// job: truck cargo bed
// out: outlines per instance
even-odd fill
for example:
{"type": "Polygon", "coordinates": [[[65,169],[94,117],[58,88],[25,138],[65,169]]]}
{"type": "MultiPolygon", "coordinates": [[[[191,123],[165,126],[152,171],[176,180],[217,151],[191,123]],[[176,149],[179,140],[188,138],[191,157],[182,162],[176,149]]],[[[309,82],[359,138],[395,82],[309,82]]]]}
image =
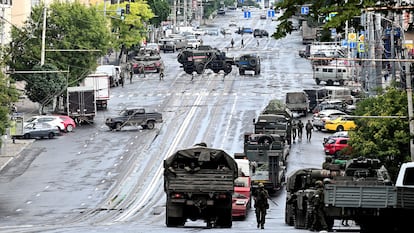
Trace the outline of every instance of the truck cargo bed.
{"type": "Polygon", "coordinates": [[[233,192],[234,186],[234,179],[233,172],[229,170],[203,169],[192,174],[184,170],[175,170],[175,176],[169,176],[167,179],[167,187],[168,191],[181,192],[195,192],[199,193],[220,192],[233,192]]]}

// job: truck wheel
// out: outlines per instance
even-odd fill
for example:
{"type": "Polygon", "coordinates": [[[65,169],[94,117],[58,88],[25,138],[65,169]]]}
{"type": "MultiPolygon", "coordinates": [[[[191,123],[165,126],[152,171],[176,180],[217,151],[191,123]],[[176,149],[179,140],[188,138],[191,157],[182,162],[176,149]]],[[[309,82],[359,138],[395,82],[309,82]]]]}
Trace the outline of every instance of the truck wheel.
{"type": "Polygon", "coordinates": [[[167,217],[166,219],[166,223],[167,227],[173,227],[184,226],[185,224],[185,220],[184,222],[183,218],[175,217],[167,217]]]}
{"type": "Polygon", "coordinates": [[[232,68],[231,64],[226,64],[224,68],[224,72],[227,74],[231,73],[232,69],[232,68]]]}
{"type": "Polygon", "coordinates": [[[115,129],[116,131],[120,131],[122,127],[122,124],[119,122],[115,124],[115,129]]]}
{"type": "Polygon", "coordinates": [[[251,66],[256,66],[257,62],[256,59],[251,59],[250,58],[249,63],[251,66]]]}
{"type": "Polygon", "coordinates": [[[328,80],[327,83],[328,86],[332,86],[334,83],[332,80],[328,80]]]}
{"type": "Polygon", "coordinates": [[[30,139],[31,137],[32,136],[28,133],[26,134],[24,134],[23,138],[26,139],[30,139]]]}
{"type": "Polygon", "coordinates": [[[294,226],[294,214],[293,216],[294,210],[293,205],[289,204],[286,204],[285,211],[285,223],[290,226],[294,226]]]}
{"type": "Polygon", "coordinates": [[[221,213],[217,220],[217,225],[224,228],[231,228],[232,226],[232,217],[231,208],[230,210],[226,209],[223,209],[220,211],[221,213]]]}
{"type": "Polygon", "coordinates": [[[215,73],[219,73],[220,70],[218,69],[213,69],[214,74],[215,73]]]}
{"type": "Polygon", "coordinates": [[[204,64],[201,63],[196,66],[196,70],[197,74],[202,74],[204,70],[204,64]]]}
{"type": "Polygon", "coordinates": [[[193,70],[191,69],[187,69],[184,71],[188,74],[192,74],[193,72],[193,70]]]}
{"type": "Polygon", "coordinates": [[[344,86],[344,80],[340,80],[339,83],[340,86],[344,86]]]}
{"type": "Polygon", "coordinates": [[[316,77],[315,81],[318,86],[320,84],[320,80],[317,78],[316,77]]]}
{"type": "Polygon", "coordinates": [[[147,126],[147,128],[151,130],[154,129],[155,123],[153,121],[149,121],[146,126],[147,126]]]}
{"type": "Polygon", "coordinates": [[[245,73],[246,72],[242,69],[239,69],[239,73],[240,75],[244,75],[245,73]]]}

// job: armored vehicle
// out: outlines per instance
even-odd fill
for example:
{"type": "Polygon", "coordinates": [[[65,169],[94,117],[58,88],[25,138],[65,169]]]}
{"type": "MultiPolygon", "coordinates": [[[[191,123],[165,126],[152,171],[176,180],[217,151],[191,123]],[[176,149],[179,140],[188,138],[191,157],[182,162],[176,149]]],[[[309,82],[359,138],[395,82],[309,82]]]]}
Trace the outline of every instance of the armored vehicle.
{"type": "Polygon", "coordinates": [[[260,66],[261,68],[261,63],[260,58],[258,55],[254,54],[246,54],[244,55],[243,55],[236,60],[236,64],[239,69],[239,73],[240,75],[244,75],[245,73],[245,71],[254,71],[254,75],[256,75],[260,74],[261,71],[260,66]]]}
{"type": "Polygon", "coordinates": [[[187,74],[192,74],[194,71],[198,74],[202,74],[205,69],[211,69],[215,73],[219,73],[222,69],[226,75],[232,71],[232,65],[234,65],[234,58],[226,57],[225,52],[221,52],[220,50],[205,46],[201,46],[197,49],[188,49],[181,51],[177,57],[178,62],[181,63],[184,70],[187,74]]]}
{"type": "Polygon", "coordinates": [[[189,148],[179,150],[164,160],[164,190],[166,194],[166,223],[167,227],[184,226],[187,220],[203,220],[207,223],[207,227],[212,227],[216,226],[228,228],[232,226],[232,197],[234,190],[234,184],[235,180],[238,176],[238,167],[236,161],[228,154],[224,151],[220,149],[208,148],[205,143],[201,143],[189,148]]]}

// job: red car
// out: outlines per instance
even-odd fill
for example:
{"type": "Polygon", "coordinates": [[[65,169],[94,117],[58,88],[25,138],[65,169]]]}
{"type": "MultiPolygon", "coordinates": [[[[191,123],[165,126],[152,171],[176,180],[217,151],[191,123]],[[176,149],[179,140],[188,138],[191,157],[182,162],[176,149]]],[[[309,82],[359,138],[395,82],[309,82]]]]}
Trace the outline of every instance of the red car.
{"type": "Polygon", "coordinates": [[[59,118],[63,121],[64,127],[65,127],[63,131],[67,132],[71,132],[76,128],[76,124],[74,120],[70,117],[65,115],[58,115],[59,118]]]}
{"type": "Polygon", "coordinates": [[[337,138],[332,138],[327,141],[324,145],[324,150],[326,155],[331,155],[338,156],[342,154],[349,154],[351,148],[348,144],[348,142],[350,138],[344,137],[339,137],[337,138]]]}
{"type": "Polygon", "coordinates": [[[250,202],[250,198],[245,196],[245,195],[235,192],[234,191],[232,198],[232,217],[234,218],[238,218],[245,219],[247,215],[248,209],[249,208],[248,206],[250,202]]]}

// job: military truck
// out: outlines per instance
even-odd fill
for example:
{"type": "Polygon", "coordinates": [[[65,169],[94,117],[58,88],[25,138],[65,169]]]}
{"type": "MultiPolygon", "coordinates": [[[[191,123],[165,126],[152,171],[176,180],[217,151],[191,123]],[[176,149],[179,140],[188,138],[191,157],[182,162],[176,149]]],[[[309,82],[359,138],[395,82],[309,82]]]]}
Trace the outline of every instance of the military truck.
{"type": "Polygon", "coordinates": [[[274,193],[281,188],[285,179],[286,165],[286,159],[289,153],[289,147],[278,134],[262,134],[246,133],[244,136],[244,156],[246,156],[252,166],[251,173],[251,185],[253,192],[257,189],[259,183],[263,183],[269,193],[274,193]]]}
{"type": "Polygon", "coordinates": [[[234,191],[234,184],[235,180],[238,176],[238,167],[236,162],[231,156],[221,149],[209,148],[203,143],[199,143],[192,147],[179,150],[174,153],[164,160],[164,190],[167,196],[166,207],[166,223],[167,227],[171,227],[184,226],[187,220],[204,220],[209,228],[216,226],[230,228],[232,225],[232,195],[234,191]]]}
{"type": "Polygon", "coordinates": [[[161,113],[155,112],[148,112],[143,108],[126,108],[121,110],[118,116],[110,117],[106,118],[105,124],[112,130],[120,131],[123,127],[128,126],[133,126],[137,127],[140,126],[144,129],[154,129],[156,123],[162,123],[163,121],[161,113]]]}
{"type": "Polygon", "coordinates": [[[261,61],[259,56],[255,54],[245,54],[236,59],[236,65],[239,69],[239,74],[241,75],[245,75],[245,71],[253,71],[254,73],[254,75],[259,75],[261,71],[261,61]]]}
{"type": "Polygon", "coordinates": [[[219,73],[222,69],[226,75],[232,71],[232,66],[235,65],[234,58],[226,57],[226,53],[214,48],[207,46],[201,46],[196,49],[186,49],[180,52],[177,58],[178,62],[183,66],[181,66],[187,74],[193,74],[194,71],[198,74],[202,74],[205,69],[211,69],[215,73],[219,73]]]}
{"type": "Polygon", "coordinates": [[[326,222],[331,231],[334,225],[334,220],[352,220],[359,225],[361,233],[374,232],[408,232],[412,230],[411,218],[414,213],[414,162],[404,163],[401,167],[397,179],[396,186],[390,179],[387,170],[378,159],[356,158],[347,161],[344,172],[338,169],[331,169],[327,170],[312,168],[298,170],[288,177],[286,186],[287,194],[286,198],[285,221],[288,224],[300,228],[309,229],[313,218],[312,213],[313,206],[311,201],[315,191],[314,185],[317,180],[324,181],[324,209],[326,222]]]}
{"type": "Polygon", "coordinates": [[[272,134],[276,134],[280,135],[287,145],[291,145],[292,137],[292,131],[291,126],[293,115],[291,111],[279,100],[273,98],[268,104],[265,108],[256,119],[253,119],[254,127],[254,133],[259,134],[265,134],[267,133],[272,134]]]}
{"type": "Polygon", "coordinates": [[[309,98],[305,91],[294,91],[292,92],[287,92],[286,95],[286,99],[285,103],[287,107],[290,111],[294,112],[300,115],[306,116],[309,111],[310,111],[309,102],[309,98]]]}

